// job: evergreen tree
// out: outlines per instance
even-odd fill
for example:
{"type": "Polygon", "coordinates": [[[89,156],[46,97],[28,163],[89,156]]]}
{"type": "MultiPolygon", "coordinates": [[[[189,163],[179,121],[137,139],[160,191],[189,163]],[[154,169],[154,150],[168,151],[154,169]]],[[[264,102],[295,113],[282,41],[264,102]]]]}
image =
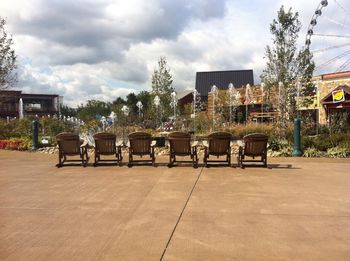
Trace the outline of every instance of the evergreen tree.
{"type": "Polygon", "coordinates": [[[15,73],[16,65],[16,55],[14,49],[12,49],[13,42],[12,37],[7,35],[5,28],[6,20],[0,16],[0,90],[6,89],[13,86],[16,83],[17,77],[15,73]]]}
{"type": "Polygon", "coordinates": [[[273,46],[266,46],[266,56],[267,60],[266,67],[263,71],[261,78],[270,94],[273,87],[278,96],[278,106],[280,113],[282,123],[286,123],[286,120],[292,120],[296,116],[297,106],[297,94],[299,85],[300,96],[312,95],[314,90],[314,86],[311,82],[312,75],[315,67],[310,53],[308,49],[298,50],[297,45],[298,36],[301,26],[298,12],[293,13],[291,8],[286,12],[282,5],[275,20],[270,24],[270,31],[272,34],[273,46]]]}
{"type": "Polygon", "coordinates": [[[162,116],[166,118],[167,117],[171,115],[172,110],[170,105],[171,101],[171,93],[175,90],[172,86],[172,75],[170,74],[170,70],[167,66],[167,62],[165,57],[160,57],[159,61],[158,62],[158,69],[155,69],[152,76],[152,98],[153,98],[157,95],[160,97],[162,116]]]}

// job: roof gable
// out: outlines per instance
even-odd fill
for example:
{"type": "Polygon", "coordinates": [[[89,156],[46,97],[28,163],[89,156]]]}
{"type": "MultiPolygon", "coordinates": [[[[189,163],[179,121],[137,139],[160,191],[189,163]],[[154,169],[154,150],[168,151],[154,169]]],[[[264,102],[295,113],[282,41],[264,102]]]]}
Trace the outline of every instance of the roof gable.
{"type": "Polygon", "coordinates": [[[203,96],[207,96],[210,91],[212,86],[215,85],[220,89],[228,89],[228,85],[231,83],[236,87],[240,87],[247,84],[254,85],[253,70],[232,70],[230,71],[221,71],[199,72],[196,73],[196,82],[195,87],[198,92],[203,96]]]}
{"type": "Polygon", "coordinates": [[[332,91],[333,92],[339,90],[344,90],[345,100],[346,101],[350,101],[350,87],[346,85],[341,85],[335,88],[330,92],[323,98],[321,99],[321,103],[324,104],[333,103],[332,91]]]}

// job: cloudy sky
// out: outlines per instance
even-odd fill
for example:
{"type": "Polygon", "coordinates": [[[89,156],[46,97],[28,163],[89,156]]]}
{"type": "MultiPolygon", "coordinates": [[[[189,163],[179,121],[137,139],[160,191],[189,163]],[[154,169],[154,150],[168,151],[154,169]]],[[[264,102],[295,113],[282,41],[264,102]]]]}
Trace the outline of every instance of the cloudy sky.
{"type": "MultiPolygon", "coordinates": [[[[228,0],[86,0],[0,0],[0,16],[7,18],[7,31],[13,35],[19,64],[19,80],[17,89],[35,93],[55,93],[63,96],[66,105],[75,106],[89,99],[111,101],[119,96],[123,97],[130,92],[137,92],[150,89],[151,76],[160,56],[166,56],[174,81],[174,86],[177,91],[194,88],[196,71],[253,69],[256,84],[265,65],[264,56],[264,48],[272,42],[268,24],[276,17],[277,11],[282,4],[287,7],[299,12],[301,21],[303,25],[300,36],[300,46],[304,41],[308,25],[314,12],[320,1],[316,0],[254,0],[248,1],[228,0]]],[[[324,13],[318,21],[314,31],[323,34],[335,34],[350,35],[350,0],[329,0],[329,6],[323,9],[324,13]]],[[[314,37],[313,44],[315,49],[334,45],[345,44],[343,51],[336,50],[335,54],[321,54],[317,59],[324,61],[350,49],[346,44],[350,42],[348,38],[314,37]]],[[[323,70],[334,70],[340,64],[323,70]]]]}

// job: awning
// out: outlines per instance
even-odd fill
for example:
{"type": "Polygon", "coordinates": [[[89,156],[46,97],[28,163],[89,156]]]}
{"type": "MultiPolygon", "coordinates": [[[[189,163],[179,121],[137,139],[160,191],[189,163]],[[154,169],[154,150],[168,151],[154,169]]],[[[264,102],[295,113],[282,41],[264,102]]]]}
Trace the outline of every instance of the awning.
{"type": "Polygon", "coordinates": [[[321,104],[327,109],[337,109],[350,108],[350,87],[347,85],[340,85],[334,89],[329,93],[321,100],[321,104]]]}

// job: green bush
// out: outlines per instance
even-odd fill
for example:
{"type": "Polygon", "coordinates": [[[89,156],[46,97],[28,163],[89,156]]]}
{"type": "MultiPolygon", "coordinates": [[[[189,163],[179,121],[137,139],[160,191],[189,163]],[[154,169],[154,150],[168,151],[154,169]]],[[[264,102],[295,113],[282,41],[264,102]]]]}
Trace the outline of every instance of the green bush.
{"type": "Polygon", "coordinates": [[[343,158],[349,156],[350,156],[350,150],[348,148],[336,147],[332,147],[334,148],[329,148],[327,151],[327,156],[337,158],[343,158]]]}
{"type": "Polygon", "coordinates": [[[325,152],[323,152],[319,150],[314,147],[309,147],[305,150],[304,151],[303,156],[306,157],[320,157],[325,156],[325,152]]]}

